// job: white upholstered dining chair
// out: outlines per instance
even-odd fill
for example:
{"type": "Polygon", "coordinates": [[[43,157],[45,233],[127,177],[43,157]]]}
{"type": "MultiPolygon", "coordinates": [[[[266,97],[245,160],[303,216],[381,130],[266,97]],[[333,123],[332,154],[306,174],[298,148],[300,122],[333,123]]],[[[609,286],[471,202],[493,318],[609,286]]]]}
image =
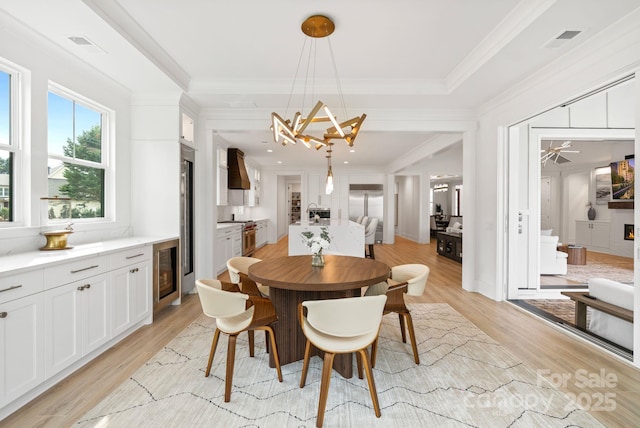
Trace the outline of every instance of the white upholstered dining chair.
{"type": "Polygon", "coordinates": [[[250,356],[254,356],[253,330],[264,330],[270,338],[271,349],[277,370],[278,379],[282,383],[282,374],[273,330],[269,325],[278,320],[274,307],[269,299],[253,296],[237,291],[229,291],[223,290],[223,283],[215,279],[201,279],[196,281],[197,290],[204,314],[216,320],[216,326],[206,370],[205,377],[209,376],[220,333],[223,332],[229,336],[226,365],[225,386],[225,394],[224,401],[229,403],[231,394],[235,358],[236,340],[240,332],[248,331],[250,356]]]}
{"type": "MultiPolygon", "coordinates": [[[[406,305],[404,298],[404,294],[415,296],[419,296],[423,294],[430,271],[428,266],[421,264],[407,264],[395,266],[391,268],[391,276],[390,281],[377,284],[369,287],[365,292],[365,296],[381,295],[385,294],[388,298],[384,308],[384,314],[393,312],[398,314],[403,344],[406,343],[405,321],[406,319],[406,326],[409,332],[414,358],[416,364],[420,363],[412,318],[409,310],[406,305]]],[[[375,344],[372,349],[371,363],[374,368],[375,366],[377,350],[375,344]]]]}
{"type": "Polygon", "coordinates": [[[357,357],[359,378],[362,379],[362,369],[364,365],[376,417],[380,417],[381,413],[369,358],[367,348],[377,340],[384,306],[387,299],[384,295],[375,296],[309,301],[301,302],[298,306],[299,323],[306,338],[306,345],[302,373],[300,383],[302,389],[305,385],[309,364],[311,345],[325,352],[322,374],[316,426],[321,427],[323,422],[334,358],[336,354],[351,353],[355,352],[357,357]]]}
{"type": "MultiPolygon", "coordinates": [[[[227,262],[227,266],[231,282],[235,284],[241,284],[240,273],[242,273],[248,276],[248,270],[250,266],[263,260],[258,258],[241,256],[242,257],[236,257],[230,258],[227,262]]],[[[269,287],[256,283],[257,289],[263,297],[269,297],[269,287]]],[[[246,290],[242,288],[244,292],[246,292],[251,295],[253,290],[246,290]]]]}

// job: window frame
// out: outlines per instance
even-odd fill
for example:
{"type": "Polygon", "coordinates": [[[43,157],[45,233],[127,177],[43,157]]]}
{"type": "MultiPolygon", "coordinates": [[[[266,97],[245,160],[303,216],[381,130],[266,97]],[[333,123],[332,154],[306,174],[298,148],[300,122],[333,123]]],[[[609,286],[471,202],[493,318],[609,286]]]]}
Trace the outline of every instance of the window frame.
{"type": "Polygon", "coordinates": [[[0,222],[0,228],[22,227],[25,223],[24,213],[25,195],[25,169],[23,168],[24,148],[22,144],[22,138],[24,130],[24,118],[23,111],[24,101],[23,80],[26,72],[20,67],[1,57],[0,58],[0,70],[10,76],[9,95],[10,100],[9,107],[9,139],[8,144],[4,144],[0,143],[0,149],[10,152],[12,154],[13,160],[11,167],[10,186],[10,200],[12,216],[12,220],[0,222]]]}
{"type": "MultiPolygon", "coordinates": [[[[100,162],[89,161],[81,159],[68,157],[60,154],[54,154],[49,151],[48,131],[49,129],[49,119],[47,116],[47,169],[49,159],[55,160],[65,163],[69,163],[80,166],[103,170],[103,196],[102,217],[96,217],[63,219],[50,219],[47,214],[42,220],[45,224],[51,225],[65,223],[70,221],[74,223],[92,223],[113,221],[113,199],[111,196],[114,190],[111,178],[113,174],[111,158],[112,135],[111,134],[113,122],[115,116],[114,111],[78,93],[53,82],[49,81],[47,94],[47,98],[52,93],[70,101],[85,108],[90,109],[100,114],[101,118],[100,122],[101,130],[101,158],[100,162]]],[[[48,182],[48,174],[45,176],[48,182]]]]}

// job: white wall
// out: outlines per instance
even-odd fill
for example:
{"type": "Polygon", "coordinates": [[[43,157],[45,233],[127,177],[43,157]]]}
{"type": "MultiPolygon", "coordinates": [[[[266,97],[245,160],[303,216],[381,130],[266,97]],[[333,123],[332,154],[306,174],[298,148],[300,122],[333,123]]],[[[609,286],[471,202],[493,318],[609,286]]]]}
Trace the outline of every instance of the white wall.
{"type": "Polygon", "coordinates": [[[118,237],[130,234],[130,152],[130,94],[122,87],[40,36],[21,26],[4,14],[0,14],[0,56],[26,70],[23,81],[27,97],[24,111],[27,128],[23,130],[23,144],[26,149],[25,172],[23,179],[27,186],[23,194],[25,211],[24,228],[0,228],[0,254],[36,250],[47,242],[40,234],[40,197],[47,196],[47,102],[48,82],[52,81],[115,111],[115,125],[111,161],[116,169],[116,175],[110,179],[115,187],[115,196],[111,203],[115,213],[110,221],[84,223],[77,220],[74,224],[74,233],[69,236],[69,244],[74,245],[118,237]]]}

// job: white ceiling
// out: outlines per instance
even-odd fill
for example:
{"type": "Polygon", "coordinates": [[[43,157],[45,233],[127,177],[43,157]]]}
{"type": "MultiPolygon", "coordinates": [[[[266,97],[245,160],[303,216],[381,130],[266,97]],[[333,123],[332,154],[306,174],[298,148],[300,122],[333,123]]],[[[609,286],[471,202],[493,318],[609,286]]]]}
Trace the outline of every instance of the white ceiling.
{"type": "MultiPolygon", "coordinates": [[[[345,144],[335,146],[334,163],[343,169],[345,160],[350,161],[348,168],[373,167],[384,169],[402,156],[436,140],[443,129],[411,129],[403,132],[403,123],[394,123],[396,117],[472,119],[478,107],[606,28],[640,5],[639,0],[402,0],[323,0],[245,0],[241,1],[185,0],[0,0],[0,13],[12,16],[125,86],[135,94],[183,91],[209,114],[224,117],[218,135],[246,152],[248,157],[264,165],[274,165],[278,159],[288,168],[325,165],[323,153],[309,153],[302,147],[279,147],[269,139],[270,111],[285,112],[304,40],[300,25],[309,15],[322,14],[332,17],[337,27],[330,39],[349,116],[367,113],[354,153],[349,153],[345,144]],[[544,47],[565,30],[582,30],[577,37],[558,48],[544,47]],[[105,52],[88,52],[68,40],[69,35],[87,37],[105,52]],[[275,151],[267,155],[266,147],[275,151]]],[[[315,98],[336,106],[336,83],[332,73],[318,66],[313,87],[315,98]]],[[[324,55],[319,41],[317,59],[330,65],[329,55],[324,55]]],[[[289,116],[300,106],[291,103],[289,116]]]]}

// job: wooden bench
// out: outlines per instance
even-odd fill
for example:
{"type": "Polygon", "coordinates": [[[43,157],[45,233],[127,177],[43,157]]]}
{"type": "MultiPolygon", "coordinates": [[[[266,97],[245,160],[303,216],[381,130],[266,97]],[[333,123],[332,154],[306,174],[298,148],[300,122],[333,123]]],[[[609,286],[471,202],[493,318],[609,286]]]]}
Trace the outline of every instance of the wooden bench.
{"type": "Polygon", "coordinates": [[[575,302],[575,324],[576,326],[586,330],[587,326],[586,324],[587,306],[588,306],[614,316],[633,323],[634,314],[632,310],[628,310],[612,304],[599,300],[594,297],[590,296],[588,292],[561,292],[561,294],[568,297],[575,302]]]}

